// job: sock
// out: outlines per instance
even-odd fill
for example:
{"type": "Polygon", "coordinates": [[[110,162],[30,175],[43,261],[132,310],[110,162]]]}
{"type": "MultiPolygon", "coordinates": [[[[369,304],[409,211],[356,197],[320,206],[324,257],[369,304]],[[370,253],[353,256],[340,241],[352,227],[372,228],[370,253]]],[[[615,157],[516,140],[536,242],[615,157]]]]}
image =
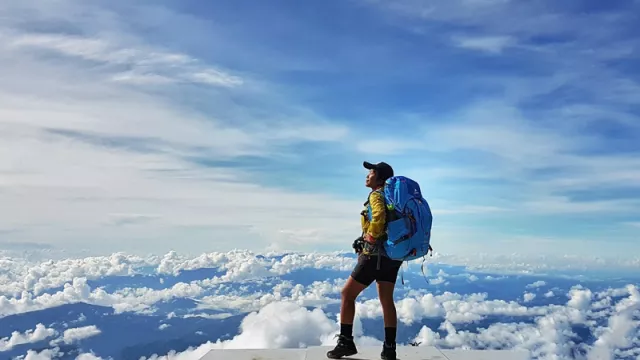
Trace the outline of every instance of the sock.
{"type": "Polygon", "coordinates": [[[385,343],[389,345],[391,345],[395,344],[396,340],[396,332],[397,328],[395,327],[385,327],[385,343]]]}
{"type": "Polygon", "coordinates": [[[352,338],[353,324],[348,324],[340,323],[341,327],[340,334],[345,336],[349,338],[352,338]]]}

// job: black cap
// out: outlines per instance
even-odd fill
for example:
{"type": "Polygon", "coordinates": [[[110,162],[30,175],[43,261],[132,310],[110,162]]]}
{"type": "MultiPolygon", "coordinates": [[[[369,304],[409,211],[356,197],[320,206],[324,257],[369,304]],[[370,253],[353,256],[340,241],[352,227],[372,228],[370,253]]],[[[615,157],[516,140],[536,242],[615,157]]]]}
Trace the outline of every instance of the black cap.
{"type": "Polygon", "coordinates": [[[371,163],[364,160],[363,165],[366,169],[375,171],[377,176],[380,180],[385,181],[389,178],[394,176],[394,172],[392,167],[388,164],[384,162],[380,162],[376,164],[371,163]]]}

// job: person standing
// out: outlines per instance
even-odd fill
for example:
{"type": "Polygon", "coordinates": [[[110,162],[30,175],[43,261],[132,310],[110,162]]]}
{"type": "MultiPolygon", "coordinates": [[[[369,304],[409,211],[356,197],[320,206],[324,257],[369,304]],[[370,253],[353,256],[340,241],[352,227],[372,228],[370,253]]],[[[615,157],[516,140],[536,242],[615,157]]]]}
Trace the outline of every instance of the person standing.
{"type": "Polygon", "coordinates": [[[394,299],[394,291],[396,280],[402,261],[390,259],[385,253],[382,243],[386,238],[386,225],[387,217],[383,191],[386,180],[394,176],[393,168],[385,162],[374,164],[364,161],[363,166],[369,170],[364,185],[371,189],[365,204],[365,208],[361,213],[362,236],[354,242],[353,246],[358,254],[357,264],[347,280],[341,292],[340,324],[341,328],[336,347],[327,353],[328,358],[336,359],[357,354],[357,349],[353,340],[353,323],[355,315],[355,302],[360,293],[376,280],[379,299],[382,307],[385,336],[381,357],[385,360],[396,360],[396,347],[397,317],[394,299]]]}

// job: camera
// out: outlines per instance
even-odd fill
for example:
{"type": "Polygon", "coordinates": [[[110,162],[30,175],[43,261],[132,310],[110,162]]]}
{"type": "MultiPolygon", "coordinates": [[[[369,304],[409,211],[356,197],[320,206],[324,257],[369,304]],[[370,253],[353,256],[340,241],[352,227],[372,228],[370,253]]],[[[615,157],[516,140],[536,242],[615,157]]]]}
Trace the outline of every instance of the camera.
{"type": "Polygon", "coordinates": [[[355,252],[358,253],[362,252],[364,243],[364,240],[362,236],[360,236],[354,241],[352,246],[355,252]]]}

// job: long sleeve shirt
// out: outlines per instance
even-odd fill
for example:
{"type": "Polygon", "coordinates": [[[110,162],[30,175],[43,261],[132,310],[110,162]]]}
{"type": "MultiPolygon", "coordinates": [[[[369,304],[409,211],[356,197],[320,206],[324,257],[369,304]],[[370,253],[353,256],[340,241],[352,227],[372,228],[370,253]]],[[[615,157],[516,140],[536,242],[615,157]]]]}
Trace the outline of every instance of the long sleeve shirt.
{"type": "MultiPolygon", "coordinates": [[[[370,238],[375,240],[376,242],[382,239],[386,234],[385,224],[386,222],[386,211],[384,199],[382,193],[374,190],[369,194],[368,201],[371,208],[371,220],[368,216],[368,207],[365,208],[361,217],[361,224],[363,232],[364,239],[370,238]]],[[[368,254],[376,254],[378,250],[378,246],[365,242],[365,245],[363,253],[368,254]]]]}

